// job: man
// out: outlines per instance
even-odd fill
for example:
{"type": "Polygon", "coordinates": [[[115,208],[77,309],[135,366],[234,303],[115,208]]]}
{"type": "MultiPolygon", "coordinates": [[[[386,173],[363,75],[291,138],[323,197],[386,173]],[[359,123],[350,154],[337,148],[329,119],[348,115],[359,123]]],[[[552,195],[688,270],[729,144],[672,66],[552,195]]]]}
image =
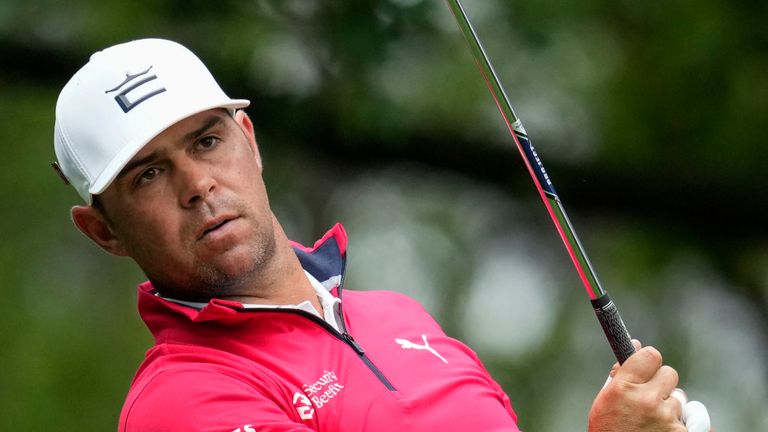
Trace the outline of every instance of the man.
{"type": "MultiPolygon", "coordinates": [[[[289,241],[270,209],[252,122],[242,109],[250,102],[227,98],[201,61],[183,46],[165,40],[145,39],[111,47],[95,54],[62,90],[56,108],[55,147],[58,163],[54,165],[87,203],[72,208],[71,215],[76,227],[106,251],[133,259],[150,279],[139,286],[139,311],[156,339],[135,376],[120,417],[119,431],[390,431],[518,431],[516,417],[507,396],[468,347],[446,336],[432,318],[414,301],[396,293],[342,291],[347,237],[339,224],[309,249],[289,241]]],[[[682,405],[674,393],[678,377],[653,348],[644,348],[612,372],[613,379],[596,397],[589,419],[590,431],[684,431],[682,405]]]]}

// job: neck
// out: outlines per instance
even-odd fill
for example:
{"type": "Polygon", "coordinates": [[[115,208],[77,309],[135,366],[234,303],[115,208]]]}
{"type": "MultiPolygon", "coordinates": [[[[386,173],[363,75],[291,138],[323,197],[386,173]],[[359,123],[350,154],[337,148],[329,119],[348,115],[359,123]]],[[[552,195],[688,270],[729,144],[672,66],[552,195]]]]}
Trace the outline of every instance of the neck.
{"type": "Polygon", "coordinates": [[[276,248],[274,258],[258,276],[258,281],[251,282],[251,289],[244,290],[247,294],[242,295],[222,296],[221,298],[237,301],[242,303],[265,304],[271,305],[298,304],[308,300],[321,314],[323,310],[319,300],[280,224],[273,218],[274,231],[276,239],[276,248]]]}

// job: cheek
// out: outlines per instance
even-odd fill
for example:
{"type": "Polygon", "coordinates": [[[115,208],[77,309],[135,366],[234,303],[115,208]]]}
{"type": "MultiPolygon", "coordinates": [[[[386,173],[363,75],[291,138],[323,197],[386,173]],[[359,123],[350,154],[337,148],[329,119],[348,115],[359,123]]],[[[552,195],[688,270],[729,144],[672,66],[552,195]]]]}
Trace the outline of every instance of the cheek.
{"type": "Polygon", "coordinates": [[[123,229],[120,230],[123,242],[130,256],[138,261],[165,260],[164,255],[170,256],[175,254],[173,245],[179,245],[179,224],[172,216],[171,212],[154,211],[131,214],[126,218],[123,229]]]}
{"type": "Polygon", "coordinates": [[[228,179],[226,182],[228,186],[237,191],[242,191],[247,193],[252,196],[257,198],[257,202],[266,202],[267,191],[262,178],[262,172],[260,166],[252,153],[249,149],[247,152],[241,152],[226,169],[220,171],[221,175],[228,179]]]}

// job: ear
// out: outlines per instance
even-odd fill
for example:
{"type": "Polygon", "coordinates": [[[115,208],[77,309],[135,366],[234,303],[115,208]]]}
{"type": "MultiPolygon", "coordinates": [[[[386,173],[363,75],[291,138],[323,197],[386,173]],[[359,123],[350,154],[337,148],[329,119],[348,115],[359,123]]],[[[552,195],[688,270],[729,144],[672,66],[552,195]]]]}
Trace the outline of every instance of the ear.
{"type": "Polygon", "coordinates": [[[242,129],[248,141],[249,145],[254,153],[257,163],[260,168],[262,167],[262,163],[260,155],[255,137],[254,127],[252,122],[246,113],[242,110],[235,111],[234,119],[242,129]]]}
{"type": "Polygon", "coordinates": [[[92,206],[76,206],[71,209],[71,216],[74,223],[79,230],[104,250],[112,254],[119,256],[127,256],[127,252],[122,242],[114,233],[107,220],[100,210],[92,206]]]}

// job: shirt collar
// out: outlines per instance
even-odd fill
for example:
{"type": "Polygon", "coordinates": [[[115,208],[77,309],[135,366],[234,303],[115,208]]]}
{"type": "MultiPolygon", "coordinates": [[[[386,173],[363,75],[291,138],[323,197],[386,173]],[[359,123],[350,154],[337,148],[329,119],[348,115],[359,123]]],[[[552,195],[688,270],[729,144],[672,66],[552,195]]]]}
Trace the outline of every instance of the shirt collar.
{"type": "MultiPolygon", "coordinates": [[[[257,304],[243,303],[242,306],[247,309],[296,309],[305,311],[321,318],[336,330],[341,332],[342,320],[339,307],[341,300],[330,293],[327,288],[308,272],[304,270],[306,276],[312,286],[323,309],[322,315],[312,304],[309,300],[296,304],[275,305],[269,304],[257,304]]],[[[201,310],[209,303],[194,302],[164,297],[160,296],[158,292],[157,296],[169,301],[201,310]]]]}

